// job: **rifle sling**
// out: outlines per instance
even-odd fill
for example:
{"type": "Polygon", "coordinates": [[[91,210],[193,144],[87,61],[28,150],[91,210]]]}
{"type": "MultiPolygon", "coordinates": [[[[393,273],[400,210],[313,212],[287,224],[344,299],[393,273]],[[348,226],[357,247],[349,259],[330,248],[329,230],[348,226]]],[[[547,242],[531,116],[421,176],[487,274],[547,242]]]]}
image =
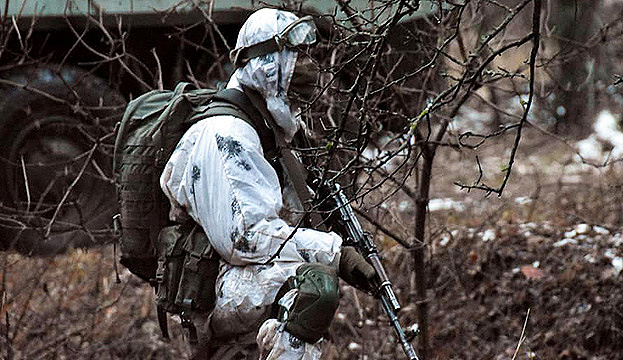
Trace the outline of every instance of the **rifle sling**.
{"type": "Polygon", "coordinates": [[[167,317],[167,313],[164,307],[163,307],[159,305],[157,307],[157,316],[159,325],[163,338],[168,339],[169,337],[168,326],[167,317]]]}
{"type": "Polygon", "coordinates": [[[286,143],[284,135],[282,131],[275,122],[271,115],[266,108],[265,102],[257,92],[247,87],[243,86],[244,92],[256,108],[264,117],[273,131],[277,149],[291,181],[295,191],[306,211],[310,212],[309,216],[312,227],[319,227],[324,222],[317,212],[312,211],[313,203],[313,195],[310,191],[305,181],[307,177],[307,171],[296,158],[286,143]]]}

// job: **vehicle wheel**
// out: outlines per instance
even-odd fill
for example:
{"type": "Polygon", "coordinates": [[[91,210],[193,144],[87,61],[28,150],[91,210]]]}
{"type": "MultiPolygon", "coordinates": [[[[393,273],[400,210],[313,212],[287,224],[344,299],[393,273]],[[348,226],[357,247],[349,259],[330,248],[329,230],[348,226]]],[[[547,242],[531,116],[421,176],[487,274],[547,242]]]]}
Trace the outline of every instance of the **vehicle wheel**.
{"type": "Polygon", "coordinates": [[[65,65],[59,72],[54,65],[43,67],[20,67],[0,75],[3,80],[0,91],[3,95],[0,101],[0,157],[0,182],[5,185],[0,191],[1,210],[0,217],[0,246],[29,254],[54,254],[76,247],[84,247],[103,243],[110,239],[110,220],[117,208],[111,166],[114,124],[119,120],[125,105],[125,99],[100,79],[82,70],[65,65]]]}

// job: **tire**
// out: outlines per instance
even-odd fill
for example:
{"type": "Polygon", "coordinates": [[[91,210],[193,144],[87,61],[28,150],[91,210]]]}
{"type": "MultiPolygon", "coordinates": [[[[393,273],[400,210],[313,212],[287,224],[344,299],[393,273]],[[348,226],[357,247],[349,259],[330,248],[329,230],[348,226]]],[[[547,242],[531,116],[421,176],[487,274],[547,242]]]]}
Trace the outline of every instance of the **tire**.
{"type": "Polygon", "coordinates": [[[86,247],[104,243],[111,239],[111,216],[118,211],[111,169],[114,124],[119,120],[125,106],[125,99],[100,79],[80,69],[64,65],[59,72],[54,65],[42,67],[21,67],[1,74],[0,105],[0,183],[5,184],[0,190],[1,211],[0,216],[0,246],[5,249],[13,249],[26,254],[57,254],[76,247],[86,247]]]}

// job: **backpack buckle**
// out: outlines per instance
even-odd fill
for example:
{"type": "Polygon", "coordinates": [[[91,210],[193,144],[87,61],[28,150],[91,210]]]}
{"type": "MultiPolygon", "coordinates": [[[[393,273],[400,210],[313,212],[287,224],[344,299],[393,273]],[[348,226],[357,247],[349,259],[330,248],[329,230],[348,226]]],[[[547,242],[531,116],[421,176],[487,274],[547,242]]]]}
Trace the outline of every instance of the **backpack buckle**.
{"type": "Polygon", "coordinates": [[[112,218],[113,232],[113,236],[117,239],[119,239],[122,235],[122,231],[121,214],[115,214],[112,218]]]}
{"type": "Polygon", "coordinates": [[[161,163],[163,162],[164,148],[163,149],[162,147],[158,149],[155,155],[154,161],[154,165],[157,167],[160,167],[165,164],[161,163]]]}
{"type": "Polygon", "coordinates": [[[198,344],[198,339],[196,327],[195,327],[191,317],[184,312],[183,311],[180,315],[181,324],[182,328],[187,329],[189,334],[189,342],[194,345],[198,344]]]}
{"type": "Polygon", "coordinates": [[[165,273],[166,269],[165,262],[163,259],[159,259],[157,268],[155,278],[154,280],[156,284],[162,284],[164,281],[165,273]]]}
{"type": "Polygon", "coordinates": [[[202,259],[201,256],[193,253],[189,253],[189,257],[185,265],[186,268],[194,272],[198,272],[198,264],[201,259],[202,259]]]}

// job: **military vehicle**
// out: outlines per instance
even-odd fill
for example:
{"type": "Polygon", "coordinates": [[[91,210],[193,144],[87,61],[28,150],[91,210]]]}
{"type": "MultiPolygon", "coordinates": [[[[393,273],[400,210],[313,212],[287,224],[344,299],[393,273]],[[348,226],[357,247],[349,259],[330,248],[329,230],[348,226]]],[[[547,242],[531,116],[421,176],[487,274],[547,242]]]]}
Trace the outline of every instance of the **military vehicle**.
{"type": "MultiPolygon", "coordinates": [[[[239,27],[254,9],[265,5],[284,6],[285,2],[244,0],[211,1],[197,0],[5,0],[0,7],[0,134],[0,248],[11,248],[27,254],[52,254],[71,248],[104,243],[112,239],[111,216],[117,212],[111,165],[113,130],[128,100],[154,88],[171,88],[180,80],[193,81],[199,86],[212,86],[228,77],[232,69],[228,62],[228,49],[233,47],[239,27]]],[[[358,12],[374,12],[374,2],[381,7],[382,1],[316,1],[295,5],[294,9],[344,20],[358,12]]],[[[417,19],[434,11],[433,2],[422,1],[418,10],[411,13],[406,21],[417,19]]],[[[327,26],[323,27],[323,17],[318,17],[321,31],[329,31],[327,26]]]]}

